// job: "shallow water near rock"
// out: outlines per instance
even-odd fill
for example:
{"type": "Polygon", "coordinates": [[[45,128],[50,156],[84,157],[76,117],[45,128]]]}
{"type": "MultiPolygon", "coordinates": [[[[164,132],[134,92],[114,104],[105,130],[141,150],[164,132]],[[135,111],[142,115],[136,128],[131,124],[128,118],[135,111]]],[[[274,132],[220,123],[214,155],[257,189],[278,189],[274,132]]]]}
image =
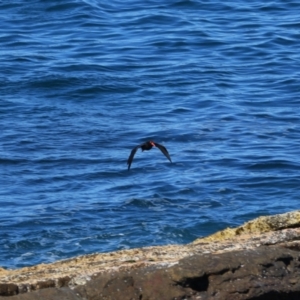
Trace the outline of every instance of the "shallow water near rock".
{"type": "Polygon", "coordinates": [[[299,4],[279,1],[242,3],[238,1],[204,3],[200,1],[141,2],[133,1],[122,3],[114,0],[104,5],[101,1],[51,1],[31,0],[23,3],[16,1],[0,4],[2,14],[1,23],[0,102],[0,173],[0,236],[2,243],[0,250],[0,267],[15,268],[95,252],[105,252],[136,247],[189,242],[230,226],[235,226],[261,215],[281,213],[299,208],[300,84],[299,80],[300,42],[299,4]],[[129,172],[126,163],[132,147],[150,139],[166,146],[172,158],[172,164],[156,149],[144,152],[138,151],[129,172]]]}

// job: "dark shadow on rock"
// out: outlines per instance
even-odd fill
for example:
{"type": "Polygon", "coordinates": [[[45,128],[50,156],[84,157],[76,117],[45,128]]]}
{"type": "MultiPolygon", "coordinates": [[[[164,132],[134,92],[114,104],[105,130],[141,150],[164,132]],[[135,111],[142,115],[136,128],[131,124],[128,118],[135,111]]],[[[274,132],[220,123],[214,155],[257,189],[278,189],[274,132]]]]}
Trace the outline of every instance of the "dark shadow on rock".
{"type": "Polygon", "coordinates": [[[207,291],[209,284],[209,279],[207,275],[203,275],[205,276],[198,277],[184,278],[180,281],[179,281],[175,283],[179,286],[181,286],[184,288],[190,288],[195,291],[200,292],[207,291]]]}
{"type": "Polygon", "coordinates": [[[300,298],[300,292],[285,293],[281,293],[276,291],[271,291],[273,292],[266,293],[258,297],[252,298],[250,299],[253,300],[299,300],[300,298]]]}

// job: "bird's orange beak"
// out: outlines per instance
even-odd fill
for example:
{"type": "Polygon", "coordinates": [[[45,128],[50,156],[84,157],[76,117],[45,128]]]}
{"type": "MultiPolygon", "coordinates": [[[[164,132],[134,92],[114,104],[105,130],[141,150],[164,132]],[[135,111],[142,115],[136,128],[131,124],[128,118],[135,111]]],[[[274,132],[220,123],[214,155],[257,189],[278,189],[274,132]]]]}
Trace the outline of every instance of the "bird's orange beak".
{"type": "Polygon", "coordinates": [[[151,140],[150,144],[155,147],[155,145],[151,140]]]}

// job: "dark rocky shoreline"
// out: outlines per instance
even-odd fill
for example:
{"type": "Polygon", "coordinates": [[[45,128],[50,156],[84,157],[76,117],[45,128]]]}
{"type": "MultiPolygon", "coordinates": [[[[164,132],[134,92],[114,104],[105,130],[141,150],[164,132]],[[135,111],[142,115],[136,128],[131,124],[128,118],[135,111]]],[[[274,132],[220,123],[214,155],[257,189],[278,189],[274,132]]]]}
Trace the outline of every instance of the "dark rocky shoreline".
{"type": "Polygon", "coordinates": [[[159,299],[216,299],[232,300],[249,299],[253,300],[300,299],[300,211],[285,214],[268,217],[262,217],[246,223],[238,228],[225,230],[203,239],[199,239],[188,245],[175,245],[160,247],[152,247],[122,251],[105,254],[97,254],[84,256],[47,265],[40,265],[33,267],[16,270],[0,270],[0,299],[22,300],[29,299],[61,300],[132,299],[142,300],[159,299]]]}

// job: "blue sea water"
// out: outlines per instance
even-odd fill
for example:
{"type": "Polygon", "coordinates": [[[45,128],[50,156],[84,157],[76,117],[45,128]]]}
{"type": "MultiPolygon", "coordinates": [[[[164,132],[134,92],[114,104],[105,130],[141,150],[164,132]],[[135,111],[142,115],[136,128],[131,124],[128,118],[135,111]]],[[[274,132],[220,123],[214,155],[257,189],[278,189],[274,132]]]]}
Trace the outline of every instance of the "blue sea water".
{"type": "Polygon", "coordinates": [[[227,227],[236,226],[256,217],[300,209],[300,161],[299,157],[300,131],[300,3],[296,1],[218,1],[182,0],[159,1],[41,0],[0,1],[0,241],[0,267],[14,268],[53,261],[87,253],[111,251],[136,247],[189,242],[227,227]],[[129,172],[126,163],[132,147],[150,139],[166,146],[173,161],[172,165],[156,148],[145,152],[138,151],[129,172]]]}

